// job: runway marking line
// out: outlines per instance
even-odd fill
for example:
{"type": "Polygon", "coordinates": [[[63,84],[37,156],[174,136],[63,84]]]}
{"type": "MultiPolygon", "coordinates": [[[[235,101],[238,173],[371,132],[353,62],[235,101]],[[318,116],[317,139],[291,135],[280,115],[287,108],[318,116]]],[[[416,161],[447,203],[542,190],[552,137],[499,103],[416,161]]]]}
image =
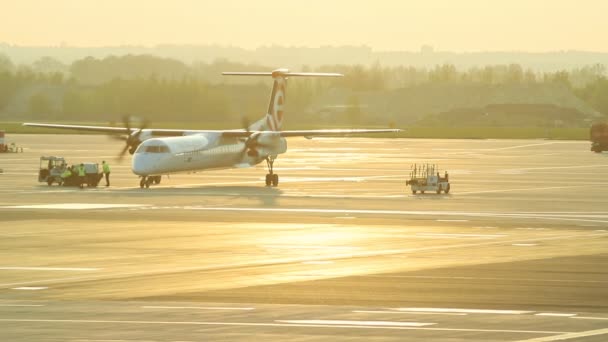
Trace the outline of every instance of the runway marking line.
{"type": "Polygon", "coordinates": [[[579,316],[575,317],[569,317],[575,319],[592,320],[608,320],[608,317],[590,317],[582,316],[579,316]]]}
{"type": "Polygon", "coordinates": [[[384,278],[397,278],[430,279],[436,279],[459,280],[481,280],[504,281],[508,280],[517,281],[527,281],[550,282],[580,283],[594,283],[601,284],[608,283],[608,281],[592,280],[577,280],[555,279],[545,279],[523,278],[511,278],[489,277],[477,277],[455,276],[435,276],[393,275],[362,275],[361,277],[384,278]]]}
{"type": "Polygon", "coordinates": [[[143,204],[118,204],[96,203],[59,203],[57,204],[49,204],[27,205],[21,205],[9,206],[3,207],[9,209],[47,209],[70,210],[79,210],[102,209],[131,208],[143,207],[148,206],[143,204]]]}
{"type": "Polygon", "coordinates": [[[515,213],[509,212],[473,212],[451,211],[418,211],[396,210],[349,209],[334,209],[312,208],[274,208],[252,207],[212,207],[190,206],[183,206],[183,210],[215,211],[238,212],[298,213],[329,214],[358,214],[416,216],[416,215],[429,216],[456,216],[475,217],[492,218],[533,219],[558,220],[565,221],[578,221],[608,223],[608,214],[604,213],[600,214],[593,214],[579,213],[571,214],[549,213],[519,212],[515,213]]]}
{"type": "Polygon", "coordinates": [[[511,146],[498,148],[490,149],[482,149],[479,151],[497,151],[515,149],[523,148],[528,147],[534,147],[539,146],[550,145],[558,143],[559,142],[547,142],[545,143],[540,143],[521,145],[511,146]]]}
{"type": "Polygon", "coordinates": [[[457,238],[499,238],[507,236],[509,235],[504,234],[478,234],[458,233],[416,233],[416,236],[432,237],[436,237],[457,238]]]}
{"type": "Polygon", "coordinates": [[[451,313],[460,313],[483,314],[496,314],[517,315],[533,313],[535,311],[511,310],[499,310],[477,309],[472,309],[450,308],[423,308],[412,307],[408,308],[394,308],[393,310],[408,312],[428,312],[451,313]]]}
{"type": "MultiPolygon", "coordinates": [[[[586,337],[602,335],[608,334],[608,328],[593,330],[579,332],[566,333],[558,335],[536,338],[518,341],[521,342],[544,342],[561,341],[573,339],[577,339],[582,337],[586,337]]],[[[577,318],[576,316],[571,318],[577,318]]]]}
{"type": "Polygon", "coordinates": [[[0,304],[0,307],[42,307],[46,305],[38,304],[0,304]]]}
{"type": "Polygon", "coordinates": [[[309,324],[316,325],[321,325],[358,326],[385,326],[396,327],[394,326],[403,327],[421,327],[433,325],[437,323],[406,322],[386,321],[368,321],[346,320],[278,320],[275,322],[284,323],[300,324],[309,325],[309,324]]]}
{"type": "Polygon", "coordinates": [[[353,313],[367,313],[388,314],[412,314],[416,315],[420,314],[425,315],[439,315],[460,316],[465,316],[469,314],[465,313],[452,313],[430,312],[418,312],[396,311],[389,311],[383,310],[385,311],[375,310],[354,310],[353,313]]]}
{"type": "Polygon", "coordinates": [[[114,320],[88,320],[66,319],[22,319],[0,318],[0,323],[4,322],[15,323],[64,323],[87,324],[129,324],[152,325],[182,325],[205,326],[232,326],[255,327],[286,327],[290,328],[297,327],[339,328],[376,329],[409,330],[443,331],[460,332],[510,333],[541,334],[567,334],[573,332],[555,331],[517,330],[497,329],[450,328],[426,327],[400,326],[382,326],[360,325],[339,325],[317,324],[279,323],[264,323],[242,322],[219,322],[187,321],[130,321],[124,320],[120,321],[114,320]]]}
{"type": "Polygon", "coordinates": [[[11,289],[16,290],[34,291],[43,290],[48,289],[48,287],[35,287],[26,286],[22,287],[16,287],[11,289]]]}
{"type": "Polygon", "coordinates": [[[534,315],[536,316],[540,316],[559,317],[572,317],[577,315],[578,314],[566,313],[538,313],[534,315]]]}
{"type": "Polygon", "coordinates": [[[255,308],[249,307],[196,307],[174,306],[141,306],[141,308],[146,309],[182,309],[203,310],[235,310],[246,311],[255,310],[255,308]]]}
{"type": "Polygon", "coordinates": [[[0,266],[0,270],[15,270],[38,271],[95,271],[102,270],[99,268],[80,268],[74,267],[76,268],[68,267],[21,267],[17,266],[13,267],[4,266],[0,266]]]}

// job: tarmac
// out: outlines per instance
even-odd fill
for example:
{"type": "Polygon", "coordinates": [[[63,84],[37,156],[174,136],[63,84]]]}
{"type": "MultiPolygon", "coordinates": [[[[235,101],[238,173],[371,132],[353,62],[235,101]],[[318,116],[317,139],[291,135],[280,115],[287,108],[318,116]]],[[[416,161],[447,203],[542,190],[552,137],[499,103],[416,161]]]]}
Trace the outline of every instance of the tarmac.
{"type": "Polygon", "coordinates": [[[10,138],[26,149],[24,153],[0,154],[0,254],[0,341],[286,341],[608,341],[608,155],[589,152],[589,142],[537,140],[464,140],[333,138],[288,140],[288,151],[274,163],[281,182],[277,188],[264,187],[265,166],[168,176],[149,189],[139,189],[139,179],[131,173],[128,154],[120,163],[116,158],[121,144],[102,135],[17,135],[10,138]],[[36,181],[41,155],[64,156],[70,163],[110,161],[112,186],[83,189],[51,186],[36,181]],[[413,195],[405,184],[412,163],[436,164],[450,173],[451,193],[413,195]]]}

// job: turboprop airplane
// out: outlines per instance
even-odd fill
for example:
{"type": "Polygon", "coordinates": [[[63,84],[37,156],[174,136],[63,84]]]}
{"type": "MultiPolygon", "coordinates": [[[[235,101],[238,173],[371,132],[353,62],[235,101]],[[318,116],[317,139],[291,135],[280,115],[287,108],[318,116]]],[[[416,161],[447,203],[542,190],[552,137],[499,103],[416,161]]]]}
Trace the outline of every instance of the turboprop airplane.
{"type": "Polygon", "coordinates": [[[139,175],[141,188],[160,183],[162,175],[208,170],[249,167],[266,161],[268,172],[265,179],[266,186],[277,186],[280,178],[274,171],[274,162],[278,155],[287,152],[286,137],[343,136],[354,134],[398,132],[400,129],[336,129],[314,130],[281,130],[284,117],[285,94],[286,82],[289,77],[340,77],[344,75],[333,73],[295,73],[285,69],[278,69],[271,72],[224,72],[223,75],[249,76],[271,76],[274,81],[267,113],[264,117],[243,129],[225,130],[199,130],[155,129],[145,128],[146,124],[134,129],[126,119],[125,127],[114,127],[29,123],[23,123],[24,126],[56,128],[107,133],[125,141],[126,145],[122,151],[121,156],[128,150],[133,155],[131,168],[134,174],[139,175]]]}

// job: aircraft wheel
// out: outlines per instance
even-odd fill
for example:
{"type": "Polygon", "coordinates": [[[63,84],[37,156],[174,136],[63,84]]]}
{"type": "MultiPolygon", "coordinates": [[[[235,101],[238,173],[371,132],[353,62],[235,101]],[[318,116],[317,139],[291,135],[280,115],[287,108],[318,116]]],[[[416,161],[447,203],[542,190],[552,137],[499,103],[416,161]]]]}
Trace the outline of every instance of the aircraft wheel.
{"type": "Polygon", "coordinates": [[[148,188],[149,188],[152,183],[154,182],[154,178],[152,177],[148,177],[146,181],[145,182],[145,187],[148,188]]]}
{"type": "Polygon", "coordinates": [[[412,190],[412,194],[416,195],[417,191],[416,190],[412,190]]]}
{"type": "Polygon", "coordinates": [[[278,174],[273,174],[272,177],[272,186],[274,187],[278,186],[279,182],[279,179],[278,174]]]}
{"type": "Polygon", "coordinates": [[[146,181],[145,177],[142,177],[140,181],[140,188],[143,188],[146,182],[146,181]]]}
{"type": "Polygon", "coordinates": [[[265,180],[266,187],[267,186],[271,186],[272,180],[272,176],[271,174],[267,174],[265,180]]]}
{"type": "Polygon", "coordinates": [[[441,184],[436,191],[437,194],[440,194],[442,190],[441,184]]]}
{"type": "Polygon", "coordinates": [[[450,185],[449,183],[444,191],[445,194],[448,194],[450,190],[450,185]]]}
{"type": "Polygon", "coordinates": [[[158,185],[159,184],[161,183],[161,177],[163,176],[158,176],[154,177],[154,184],[158,185]]]}
{"type": "Polygon", "coordinates": [[[423,190],[421,190],[420,193],[423,194],[426,192],[423,190]]]}

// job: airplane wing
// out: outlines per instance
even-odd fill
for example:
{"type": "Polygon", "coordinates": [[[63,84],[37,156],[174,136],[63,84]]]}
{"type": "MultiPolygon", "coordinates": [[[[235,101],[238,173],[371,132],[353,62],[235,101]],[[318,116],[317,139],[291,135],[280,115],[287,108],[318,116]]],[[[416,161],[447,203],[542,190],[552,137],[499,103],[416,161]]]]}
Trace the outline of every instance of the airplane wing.
{"type": "Polygon", "coordinates": [[[277,132],[284,137],[292,137],[301,136],[305,137],[324,136],[344,136],[360,134],[387,133],[396,133],[402,131],[399,129],[323,129],[319,130],[289,130],[277,132]]]}
{"type": "MultiPolygon", "coordinates": [[[[361,134],[386,133],[396,133],[402,131],[399,129],[322,129],[320,130],[295,130],[273,131],[256,131],[236,130],[220,131],[224,137],[247,137],[253,134],[266,133],[277,134],[283,137],[304,137],[308,138],[324,136],[331,136],[335,137],[346,136],[361,134]]],[[[198,131],[189,131],[195,134],[198,131]]]]}
{"type": "Polygon", "coordinates": [[[130,133],[128,129],[124,127],[109,127],[97,126],[75,125],[54,124],[34,123],[23,123],[23,126],[36,127],[48,128],[65,129],[94,132],[107,133],[128,134],[130,133]]]}
{"type": "MultiPolygon", "coordinates": [[[[34,123],[23,123],[22,126],[61,129],[88,132],[95,132],[111,134],[129,134],[141,130],[138,128],[115,127],[107,126],[96,126],[78,125],[56,124],[34,123]]],[[[219,130],[193,130],[171,129],[152,129],[144,128],[142,131],[148,132],[155,136],[178,136],[202,133],[215,133],[220,134],[226,132],[231,132],[233,131],[219,130]]],[[[248,136],[252,133],[241,130],[232,130],[236,132],[243,132],[237,136],[248,136]]]]}
{"type": "MultiPolygon", "coordinates": [[[[279,134],[283,137],[298,137],[333,136],[345,136],[359,134],[388,133],[396,133],[402,131],[399,129],[322,129],[320,130],[289,130],[274,132],[279,134]]],[[[240,129],[230,130],[192,130],[170,129],[151,129],[147,128],[142,130],[150,133],[155,136],[178,136],[195,134],[210,133],[221,134],[227,137],[247,137],[256,132],[263,133],[273,133],[270,131],[249,131],[240,129]]],[[[139,129],[132,127],[130,131],[127,127],[94,126],[80,125],[52,124],[35,123],[24,123],[23,126],[61,129],[114,134],[129,134],[139,129]]]]}

